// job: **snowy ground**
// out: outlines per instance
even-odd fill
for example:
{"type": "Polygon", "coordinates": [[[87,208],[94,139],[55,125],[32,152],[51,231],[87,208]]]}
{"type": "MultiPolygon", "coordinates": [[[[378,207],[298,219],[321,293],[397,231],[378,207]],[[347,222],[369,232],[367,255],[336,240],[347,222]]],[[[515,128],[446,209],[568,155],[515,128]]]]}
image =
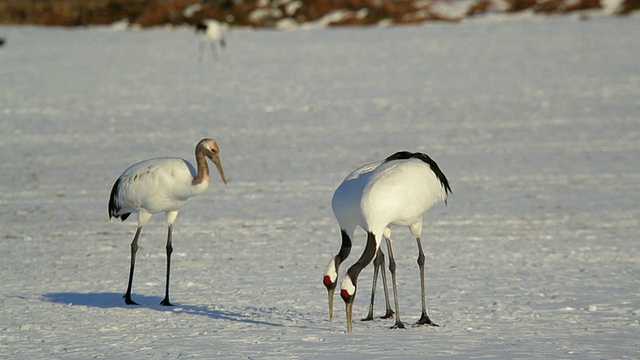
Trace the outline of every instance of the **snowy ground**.
{"type": "MultiPolygon", "coordinates": [[[[640,205],[640,20],[636,18],[477,19],[469,22],[408,27],[289,31],[230,31],[227,48],[218,62],[197,63],[197,42],[190,30],[117,31],[107,28],[65,29],[29,27],[0,27],[8,42],[0,51],[0,358],[44,359],[131,358],[275,358],[586,359],[640,359],[640,205]],[[447,207],[440,203],[426,215],[427,299],[431,318],[442,327],[390,330],[391,321],[355,322],[353,333],[346,333],[343,302],[336,296],[336,320],[330,324],[321,272],[339,247],[339,232],[330,208],[331,192],[354,167],[404,149],[429,153],[447,174],[454,192],[447,207]],[[135,221],[106,221],[109,189],[121,171],[136,161],[157,156],[180,156],[193,161],[193,146],[202,137],[217,138],[229,184],[225,187],[215,175],[208,191],[185,205],[175,226],[171,309],[159,306],[164,287],[165,217],[157,216],[143,229],[133,290],[140,307],[123,305],[135,221]]],[[[420,309],[416,243],[405,228],[394,230],[403,321],[417,321],[420,309]]],[[[353,317],[366,316],[372,267],[363,271],[353,317]]],[[[365,233],[358,239],[343,272],[361,254],[365,233]]]]}

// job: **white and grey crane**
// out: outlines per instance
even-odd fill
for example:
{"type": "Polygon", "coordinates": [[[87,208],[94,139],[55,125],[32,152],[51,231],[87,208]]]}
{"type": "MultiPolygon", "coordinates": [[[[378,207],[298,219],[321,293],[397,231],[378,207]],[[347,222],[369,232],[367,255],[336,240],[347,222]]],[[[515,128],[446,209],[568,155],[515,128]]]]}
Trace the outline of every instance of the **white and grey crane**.
{"type": "Polygon", "coordinates": [[[451,191],[448,180],[435,161],[425,154],[402,151],[389,156],[383,161],[365,165],[347,177],[336,193],[339,198],[333,200],[338,213],[343,212],[352,214],[352,222],[367,232],[367,242],[362,255],[347,271],[342,281],[340,294],[346,306],[347,332],[352,331],[352,308],[357,288],[357,279],[360,273],[374,258],[380,249],[382,238],[386,240],[389,262],[389,267],[392,277],[395,308],[395,328],[405,328],[400,316],[396,277],[396,265],[391,244],[389,225],[407,225],[418,244],[418,263],[420,270],[422,309],[422,314],[416,325],[426,325],[437,326],[428,316],[426,306],[426,296],[424,274],[425,257],[421,241],[423,214],[436,203],[442,201],[446,203],[448,195],[451,191]],[[343,185],[355,179],[359,179],[356,186],[343,185]]]}
{"type": "Polygon", "coordinates": [[[109,201],[109,217],[120,218],[123,222],[133,213],[138,213],[138,226],[131,245],[131,257],[129,277],[127,291],[123,297],[128,305],[138,305],[131,298],[132,286],[139,235],[143,226],[149,221],[153,214],[165,212],[168,229],[166,248],[167,263],[165,296],[160,305],[171,306],[169,298],[169,286],[172,248],[172,227],[180,209],[189,198],[200,194],[206,190],[209,184],[210,177],[208,164],[206,159],[209,158],[217,168],[224,183],[227,182],[219,157],[219,148],[217,142],[212,139],[203,139],[195,146],[195,153],[197,169],[185,159],[172,157],[165,157],[146,160],[133,165],[126,169],[119,177],[113,186],[109,201]]]}

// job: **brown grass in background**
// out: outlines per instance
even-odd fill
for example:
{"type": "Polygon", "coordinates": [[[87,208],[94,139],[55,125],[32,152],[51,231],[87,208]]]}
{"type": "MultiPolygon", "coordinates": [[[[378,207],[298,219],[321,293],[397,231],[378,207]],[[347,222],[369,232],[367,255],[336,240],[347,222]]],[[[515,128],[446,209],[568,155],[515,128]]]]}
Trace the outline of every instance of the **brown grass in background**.
{"type": "MultiPolygon", "coordinates": [[[[601,0],[475,0],[466,13],[457,18],[433,11],[433,3],[452,4],[455,0],[416,1],[412,0],[321,0],[296,1],[220,0],[21,0],[0,0],[0,24],[28,24],[70,26],[78,26],[98,24],[109,24],[126,19],[132,24],[143,26],[194,24],[201,19],[210,18],[236,26],[273,27],[280,21],[285,19],[298,24],[317,20],[334,10],[345,10],[347,15],[329,25],[367,25],[376,24],[383,20],[391,24],[419,23],[429,21],[458,21],[465,17],[491,12],[511,12],[532,11],[537,13],[552,14],[602,8],[601,0]],[[197,9],[186,17],[184,9],[197,3],[197,9]],[[256,16],[256,10],[261,11],[262,16],[256,16]]],[[[622,6],[617,10],[617,14],[627,14],[640,9],[640,0],[624,0],[622,6]]]]}

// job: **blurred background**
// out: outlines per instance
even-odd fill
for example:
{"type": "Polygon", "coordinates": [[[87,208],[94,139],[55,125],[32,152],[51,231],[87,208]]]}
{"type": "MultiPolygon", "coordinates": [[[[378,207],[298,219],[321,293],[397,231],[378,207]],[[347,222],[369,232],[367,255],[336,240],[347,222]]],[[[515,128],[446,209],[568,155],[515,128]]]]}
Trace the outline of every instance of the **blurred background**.
{"type": "Polygon", "coordinates": [[[122,22],[130,26],[143,27],[163,25],[193,25],[204,19],[214,19],[232,26],[241,26],[261,28],[284,28],[298,26],[305,23],[322,21],[323,25],[330,26],[421,23],[431,21],[445,21],[452,22],[489,13],[507,13],[530,12],[544,14],[560,14],[578,12],[586,18],[595,13],[604,13],[610,15],[625,15],[640,9],[640,0],[394,0],[208,0],[204,1],[192,0],[0,0],[0,24],[29,24],[67,26],[101,25],[122,22]]]}

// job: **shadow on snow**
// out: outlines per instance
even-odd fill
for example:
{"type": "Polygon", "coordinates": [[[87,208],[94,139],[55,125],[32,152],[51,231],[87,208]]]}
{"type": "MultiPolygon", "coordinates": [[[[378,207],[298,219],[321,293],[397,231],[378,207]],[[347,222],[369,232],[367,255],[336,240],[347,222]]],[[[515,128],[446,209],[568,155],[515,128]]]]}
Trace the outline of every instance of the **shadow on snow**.
{"type": "MultiPolygon", "coordinates": [[[[55,303],[67,304],[70,306],[83,306],[101,308],[145,308],[179,314],[199,315],[209,317],[213,319],[223,320],[273,326],[285,326],[282,324],[260,320],[255,320],[256,314],[245,314],[238,312],[214,309],[206,306],[188,305],[184,305],[174,302],[174,306],[168,307],[160,305],[161,297],[147,296],[136,294],[136,300],[140,305],[125,305],[121,293],[108,292],[97,293],[60,292],[43,294],[43,300],[55,303]]],[[[254,308],[247,310],[253,313],[256,312],[254,308]]]]}

